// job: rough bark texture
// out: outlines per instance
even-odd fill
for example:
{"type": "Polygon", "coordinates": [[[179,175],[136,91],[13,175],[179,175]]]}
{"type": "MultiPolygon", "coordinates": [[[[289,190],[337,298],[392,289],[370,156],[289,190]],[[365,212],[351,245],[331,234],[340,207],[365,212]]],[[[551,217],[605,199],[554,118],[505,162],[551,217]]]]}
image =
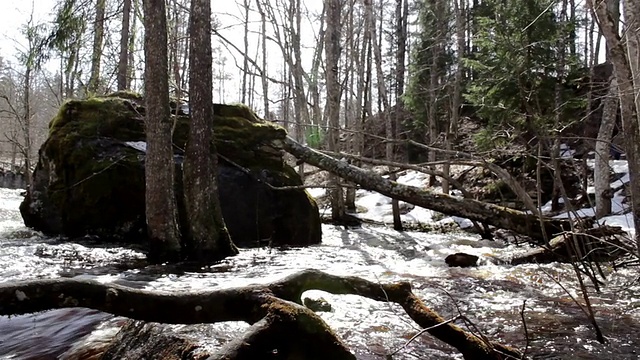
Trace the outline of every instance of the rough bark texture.
{"type": "Polygon", "coordinates": [[[609,163],[610,157],[611,141],[616,122],[618,106],[617,81],[613,78],[610,83],[608,94],[603,101],[602,120],[599,129],[595,146],[594,183],[596,198],[596,218],[599,219],[611,213],[612,203],[611,204],[612,194],[610,184],[610,168],[609,163]]]}
{"type": "MultiPolygon", "coordinates": [[[[338,79],[340,52],[341,12],[341,7],[340,0],[331,0],[327,2],[327,14],[326,18],[327,24],[325,39],[326,72],[327,94],[328,118],[329,127],[328,134],[328,149],[331,151],[338,151],[338,145],[340,124],[339,120],[340,112],[340,84],[338,79]]],[[[330,180],[331,188],[330,192],[332,213],[332,221],[339,221],[343,218],[345,212],[343,190],[340,185],[339,180],[335,175],[331,175],[330,180]]]]}
{"type": "Polygon", "coordinates": [[[302,145],[287,137],[284,144],[286,151],[298,158],[310,164],[338,175],[344,179],[358,184],[363,188],[378,192],[384,195],[449,215],[462,217],[481,222],[500,228],[511,230],[517,233],[529,236],[541,242],[565,230],[570,230],[568,221],[543,218],[508,208],[471,199],[460,198],[400,184],[383,178],[373,173],[332,158],[302,145]]]}
{"type": "Polygon", "coordinates": [[[186,148],[183,173],[185,206],[188,221],[186,234],[189,259],[202,262],[215,261],[238,253],[237,249],[231,240],[222,215],[219,201],[216,175],[217,159],[213,142],[212,58],[211,35],[211,0],[192,0],[189,24],[189,31],[191,39],[191,50],[189,56],[189,85],[191,124],[186,148]]]}
{"type": "Polygon", "coordinates": [[[131,0],[123,0],[123,12],[121,34],[120,45],[120,49],[117,73],[117,90],[124,90],[129,88],[128,73],[129,75],[129,34],[131,7],[131,0]]]}
{"type": "MultiPolygon", "coordinates": [[[[624,137],[625,152],[627,156],[630,180],[629,185],[630,204],[633,214],[635,228],[640,230],[640,132],[636,106],[636,95],[633,82],[628,80],[633,79],[632,66],[629,60],[629,52],[616,30],[616,23],[613,17],[608,12],[605,3],[597,0],[589,0],[588,3],[598,21],[601,30],[607,42],[609,55],[614,67],[614,72],[618,85],[618,92],[620,99],[620,103],[622,123],[622,130],[624,137]]],[[[637,250],[640,251],[640,231],[636,231],[637,250]]],[[[628,23],[635,24],[634,19],[625,19],[628,23]]],[[[631,28],[624,30],[635,31],[631,28]]]]}
{"type": "Polygon", "coordinates": [[[149,257],[151,261],[157,262],[174,261],[180,259],[180,237],[177,218],[177,208],[174,190],[174,165],[171,136],[172,122],[170,118],[170,112],[168,88],[168,64],[165,4],[164,0],[145,0],[143,4],[144,8],[145,44],[145,78],[146,108],[145,125],[147,136],[147,152],[145,168],[146,192],[146,218],[150,248],[149,257]]]}
{"type": "Polygon", "coordinates": [[[91,63],[90,78],[87,87],[88,92],[93,93],[98,92],[99,88],[100,73],[102,56],[103,49],[105,17],[106,4],[106,0],[96,0],[96,13],[94,21],[94,36],[91,63]]]}
{"type": "Polygon", "coordinates": [[[340,277],[313,270],[307,270],[292,275],[282,280],[268,284],[188,294],[167,294],[129,288],[118,285],[71,279],[39,280],[0,285],[0,315],[15,315],[68,307],[86,307],[143,321],[180,324],[208,323],[227,321],[243,321],[253,324],[243,338],[231,342],[210,359],[268,359],[275,358],[298,359],[356,359],[322,319],[310,310],[301,305],[301,296],[305,291],[315,289],[337,294],[350,294],[363,296],[374,300],[399,304],[415,322],[435,337],[454,347],[468,360],[521,359],[521,354],[512,348],[480,338],[447,321],[423,303],[413,292],[409,283],[380,284],[355,277],[340,277]]]}

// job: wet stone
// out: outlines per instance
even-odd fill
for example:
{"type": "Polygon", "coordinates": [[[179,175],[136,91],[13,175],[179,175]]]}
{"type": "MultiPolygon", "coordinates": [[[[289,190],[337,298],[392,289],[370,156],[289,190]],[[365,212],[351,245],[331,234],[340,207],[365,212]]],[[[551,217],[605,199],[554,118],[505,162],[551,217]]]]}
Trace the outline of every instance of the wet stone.
{"type": "Polygon", "coordinates": [[[470,267],[477,266],[478,256],[468,254],[464,253],[457,253],[449,255],[445,258],[445,263],[450,267],[470,267]]]}

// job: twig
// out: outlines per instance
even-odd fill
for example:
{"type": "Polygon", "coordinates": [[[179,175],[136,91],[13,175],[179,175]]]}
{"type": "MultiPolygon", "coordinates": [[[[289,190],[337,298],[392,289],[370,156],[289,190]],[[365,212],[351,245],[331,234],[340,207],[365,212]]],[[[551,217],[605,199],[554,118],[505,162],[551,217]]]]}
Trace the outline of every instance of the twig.
{"type": "Polygon", "coordinates": [[[390,353],[386,355],[387,360],[388,359],[392,359],[392,356],[398,353],[405,348],[416,339],[426,332],[427,332],[440,326],[456,321],[456,320],[461,318],[461,315],[458,315],[454,317],[438,324],[434,325],[430,327],[421,329],[418,333],[413,336],[404,344],[397,349],[390,353]]]}
{"type": "Polygon", "coordinates": [[[530,340],[526,321],[525,316],[524,314],[527,300],[525,299],[523,302],[520,313],[523,324],[524,331],[525,335],[525,347],[523,351],[522,350],[522,355],[521,359],[525,359],[526,358],[526,354],[530,345],[530,340]]]}

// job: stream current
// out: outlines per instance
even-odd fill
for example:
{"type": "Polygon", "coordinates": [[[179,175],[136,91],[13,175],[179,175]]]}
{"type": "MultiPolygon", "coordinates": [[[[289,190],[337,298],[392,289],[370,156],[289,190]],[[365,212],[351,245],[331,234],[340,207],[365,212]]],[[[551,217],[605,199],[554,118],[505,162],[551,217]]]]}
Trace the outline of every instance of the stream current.
{"type": "MultiPolygon", "coordinates": [[[[75,277],[139,288],[179,293],[234,287],[277,280],[302,269],[313,268],[337,275],[353,275],[380,282],[410,281],[416,294],[428,305],[447,319],[455,317],[460,310],[488,338],[523,349],[535,359],[640,359],[640,285],[637,269],[605,270],[608,275],[600,293],[590,292],[598,323],[608,343],[602,345],[596,341],[594,332],[585,315],[571,298],[582,300],[572,267],[564,264],[497,265],[497,259],[507,259],[529,249],[499,241],[480,241],[477,236],[460,232],[446,233],[396,232],[390,229],[367,226],[357,229],[348,229],[327,225],[323,225],[323,244],[306,248],[241,250],[240,254],[204,271],[172,271],[156,266],[130,266],[145,257],[141,251],[116,245],[98,247],[90,242],[64,243],[28,229],[23,224],[17,207],[22,200],[21,191],[0,189],[0,283],[39,278],[75,277]],[[446,267],[444,257],[457,251],[481,256],[479,267],[466,269],[446,267]]],[[[425,333],[406,344],[420,330],[399,306],[348,295],[333,295],[318,291],[309,291],[303,296],[326,299],[334,309],[330,312],[319,313],[360,359],[381,359],[400,348],[392,359],[462,359],[454,349],[425,333]]],[[[120,318],[89,309],[60,309],[47,312],[20,316],[0,317],[0,359],[58,359],[73,346],[90,341],[107,341],[124,321],[120,318]]],[[[241,334],[249,326],[243,323],[222,323],[210,325],[171,326],[177,331],[213,349],[241,334]]]]}

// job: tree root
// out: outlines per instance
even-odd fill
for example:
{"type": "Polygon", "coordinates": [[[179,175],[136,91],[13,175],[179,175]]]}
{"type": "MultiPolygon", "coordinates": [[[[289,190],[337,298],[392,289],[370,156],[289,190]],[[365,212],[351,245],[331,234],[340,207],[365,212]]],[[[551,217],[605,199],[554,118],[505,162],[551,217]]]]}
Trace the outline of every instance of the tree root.
{"type": "Polygon", "coordinates": [[[334,276],[317,270],[305,270],[269,284],[185,294],[172,294],[135,289],[113,284],[104,284],[90,281],[69,279],[36,280],[0,285],[0,315],[16,315],[69,307],[81,307],[90,308],[142,321],[175,324],[213,323],[227,321],[244,321],[252,325],[242,338],[230,342],[213,355],[210,359],[268,359],[272,358],[335,359],[356,359],[352,353],[320,317],[302,305],[301,294],[309,289],[321,290],[336,294],[350,294],[363,296],[374,300],[399,304],[418,325],[428,330],[430,334],[455,348],[467,359],[522,359],[522,354],[513,348],[487,340],[466,331],[443,318],[424,304],[413,292],[408,282],[381,284],[355,277],[334,276]]]}

